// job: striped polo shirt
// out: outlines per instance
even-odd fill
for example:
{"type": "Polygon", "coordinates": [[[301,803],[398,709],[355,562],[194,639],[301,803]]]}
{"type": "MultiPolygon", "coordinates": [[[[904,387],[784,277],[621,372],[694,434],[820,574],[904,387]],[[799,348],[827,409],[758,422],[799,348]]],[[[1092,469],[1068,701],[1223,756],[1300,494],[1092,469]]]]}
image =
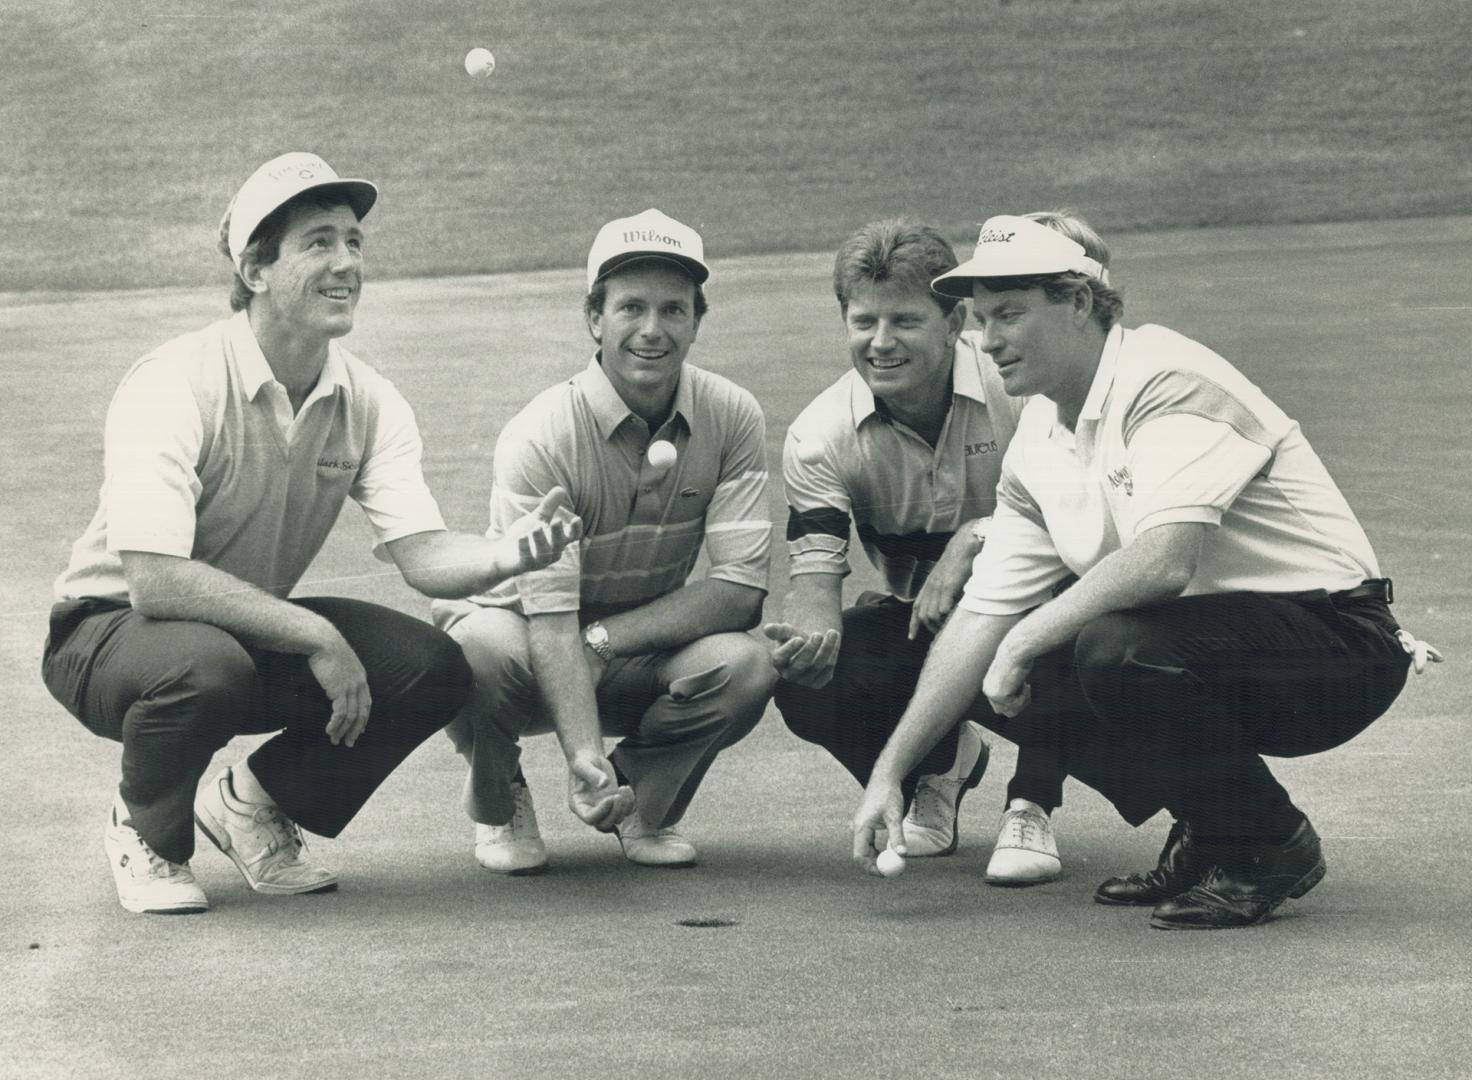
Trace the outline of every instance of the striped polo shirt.
{"type": "Polygon", "coordinates": [[[1348,589],[1380,574],[1371,545],[1339,489],[1295,422],[1227,361],[1203,345],[1163,327],[1148,325],[1130,331],[1116,325],[1107,337],[1089,393],[1072,432],[1059,421],[1055,403],[1036,397],[1024,412],[1004,466],[996,515],[961,602],[970,611],[1000,615],[1019,614],[1048,599],[1053,585],[1069,573],[1081,575],[1150,528],[1179,521],[1208,524],[1198,567],[1184,595],[1238,591],[1269,593],[1348,589]]]}
{"type": "Polygon", "coordinates": [[[104,478],[97,511],[53,589],[58,600],[89,597],[129,600],[119,552],[138,551],[196,559],[279,596],[290,593],[322,546],[348,497],[361,504],[374,531],[380,557],[385,543],[410,534],[445,529],[440,512],[422,477],[422,444],[411,408],[391,383],[334,341],[329,343],[326,364],[302,407],[293,415],[285,387],[276,380],[244,312],[169,342],[136,363],[124,377],[109,406],[104,434],[104,478]]]}
{"type": "MultiPolygon", "coordinates": [[[[579,611],[584,622],[643,605],[684,585],[704,543],[709,561],[708,577],[767,591],[770,552],[764,417],[753,395],[724,377],[685,364],[669,419],[654,431],[624,403],[595,356],[580,374],[539,394],[503,429],[496,446],[488,535],[498,535],[534,507],[552,486],[565,487],[584,526],[584,537],[550,566],[513,578],[470,602],[536,614],[579,611]],[[678,462],[663,475],[650,468],[646,448],[657,438],[676,446],[678,462]]],[[[457,602],[436,603],[435,616],[441,623],[457,614],[457,602]]]]}
{"type": "Polygon", "coordinates": [[[789,512],[787,535],[791,574],[820,573],[847,575],[851,526],[891,593],[904,600],[914,599],[956,529],[964,522],[993,514],[1002,460],[1025,400],[1007,397],[992,360],[981,351],[979,332],[962,332],[955,346],[952,371],[952,404],[935,447],[891,415],[873,395],[857,370],[850,370],[816,397],[791,424],[784,444],[783,469],[789,512]]]}

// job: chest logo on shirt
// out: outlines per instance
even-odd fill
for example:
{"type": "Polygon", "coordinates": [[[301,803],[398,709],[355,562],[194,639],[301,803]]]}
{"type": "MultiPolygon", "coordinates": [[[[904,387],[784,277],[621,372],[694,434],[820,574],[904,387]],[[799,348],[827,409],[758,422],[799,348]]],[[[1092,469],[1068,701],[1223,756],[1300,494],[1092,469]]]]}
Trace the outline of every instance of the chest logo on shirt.
{"type": "Polygon", "coordinates": [[[966,457],[995,453],[999,450],[996,440],[989,441],[969,444],[965,444],[964,451],[966,457]]]}
{"type": "Polygon", "coordinates": [[[1122,488],[1127,496],[1131,496],[1133,492],[1133,479],[1128,466],[1122,466],[1108,473],[1107,478],[1110,487],[1117,491],[1122,488]]]}

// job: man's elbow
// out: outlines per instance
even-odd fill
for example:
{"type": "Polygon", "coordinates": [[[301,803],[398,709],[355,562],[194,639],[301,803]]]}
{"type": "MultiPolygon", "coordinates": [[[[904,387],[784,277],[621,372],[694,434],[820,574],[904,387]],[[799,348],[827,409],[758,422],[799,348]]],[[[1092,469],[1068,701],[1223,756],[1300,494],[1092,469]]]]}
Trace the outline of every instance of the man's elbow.
{"type": "Polygon", "coordinates": [[[745,632],[753,629],[760,623],[766,593],[753,589],[743,589],[741,594],[730,606],[734,625],[732,629],[745,632]]]}

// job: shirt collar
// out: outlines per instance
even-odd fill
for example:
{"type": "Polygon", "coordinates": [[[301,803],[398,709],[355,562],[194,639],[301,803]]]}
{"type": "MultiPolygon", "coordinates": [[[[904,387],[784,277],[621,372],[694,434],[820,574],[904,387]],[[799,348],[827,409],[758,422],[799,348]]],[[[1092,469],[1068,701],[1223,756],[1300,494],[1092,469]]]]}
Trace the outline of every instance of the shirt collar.
{"type": "MultiPolygon", "coordinates": [[[[243,387],[248,399],[254,401],[263,386],[278,381],[262,351],[250,325],[247,311],[242,310],[231,317],[229,328],[229,338],[243,387]]],[[[338,342],[329,342],[327,359],[308,400],[329,395],[347,384],[346,366],[338,342]]]]}
{"type": "MultiPolygon", "coordinates": [[[[601,363],[599,353],[595,353],[581,375],[580,387],[589,403],[601,437],[607,442],[630,417],[635,415],[610,381],[601,363]]],[[[676,390],[672,418],[679,416],[688,430],[692,430],[691,419],[693,415],[693,392],[690,381],[682,364],[681,376],[676,390]]]]}
{"type": "MultiPolygon", "coordinates": [[[[958,394],[972,399],[982,404],[986,403],[984,391],[977,365],[977,358],[970,343],[962,336],[953,348],[952,375],[952,395],[958,394]]],[[[861,375],[854,370],[855,381],[852,399],[853,423],[857,430],[869,416],[876,416],[888,423],[891,417],[881,400],[876,399],[861,375]]]]}
{"type": "Polygon", "coordinates": [[[1113,383],[1124,332],[1121,324],[1115,324],[1108,333],[1090,389],[1079,415],[1079,422],[1095,422],[1102,418],[1105,403],[1113,383]]]}

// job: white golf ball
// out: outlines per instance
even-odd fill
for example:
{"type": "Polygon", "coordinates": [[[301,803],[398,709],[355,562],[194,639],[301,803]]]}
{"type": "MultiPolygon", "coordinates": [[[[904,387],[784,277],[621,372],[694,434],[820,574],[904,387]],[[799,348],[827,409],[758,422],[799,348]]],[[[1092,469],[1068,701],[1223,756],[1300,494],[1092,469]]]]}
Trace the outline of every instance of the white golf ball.
{"type": "Polygon", "coordinates": [[[465,56],[464,65],[466,71],[470,76],[481,79],[488,78],[494,71],[496,62],[492,52],[488,49],[481,47],[471,49],[465,56]]]}
{"type": "Polygon", "coordinates": [[[904,872],[906,864],[904,857],[891,848],[887,848],[878,854],[876,861],[876,866],[880,874],[887,878],[897,877],[904,872]]]}
{"type": "Polygon", "coordinates": [[[665,440],[656,440],[649,445],[647,452],[647,461],[651,468],[661,471],[665,471],[673,467],[677,460],[677,450],[673,444],[665,440]]]}

